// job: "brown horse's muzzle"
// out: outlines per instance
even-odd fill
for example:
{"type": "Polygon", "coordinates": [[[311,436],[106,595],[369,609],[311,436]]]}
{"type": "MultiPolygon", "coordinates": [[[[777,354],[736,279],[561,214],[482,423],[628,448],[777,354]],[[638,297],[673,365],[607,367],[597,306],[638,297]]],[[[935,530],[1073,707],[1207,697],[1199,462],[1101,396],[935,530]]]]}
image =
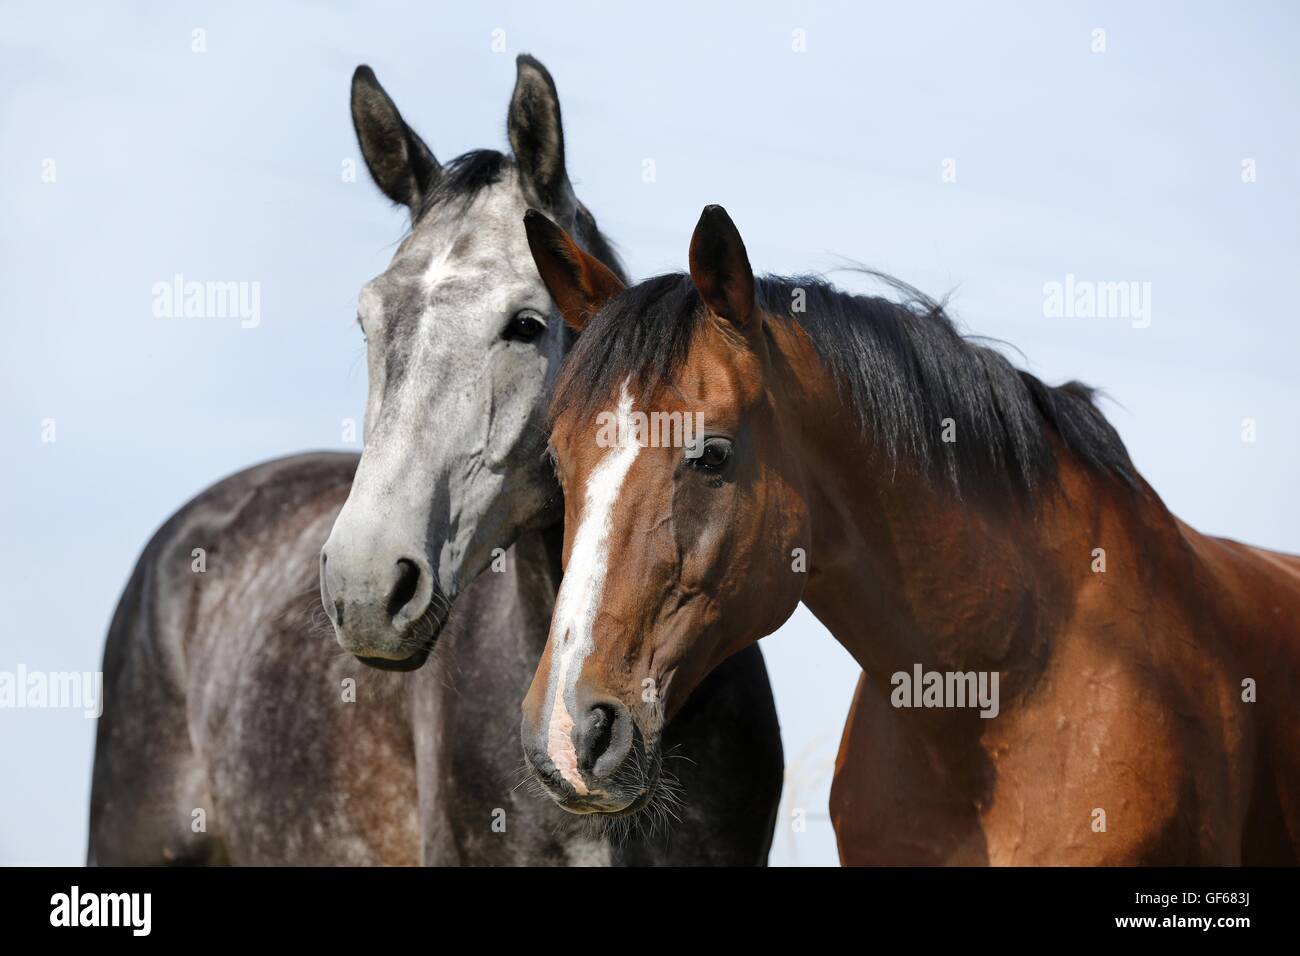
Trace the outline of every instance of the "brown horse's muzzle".
{"type": "Polygon", "coordinates": [[[591,700],[579,690],[573,696],[576,700],[554,705],[543,714],[525,704],[521,735],[525,756],[533,775],[556,803],[570,812],[618,814],[639,810],[652,794],[658,774],[649,771],[658,761],[649,758],[641,734],[626,706],[606,696],[591,700]]]}

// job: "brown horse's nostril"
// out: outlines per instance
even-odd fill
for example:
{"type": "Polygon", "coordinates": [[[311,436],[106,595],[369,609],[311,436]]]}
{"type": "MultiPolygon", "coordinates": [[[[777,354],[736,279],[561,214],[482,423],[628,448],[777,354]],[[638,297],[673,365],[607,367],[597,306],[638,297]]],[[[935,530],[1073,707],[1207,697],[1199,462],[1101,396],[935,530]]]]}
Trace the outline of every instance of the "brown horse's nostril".
{"type": "Polygon", "coordinates": [[[599,703],[590,707],[579,726],[575,728],[574,739],[578,768],[585,773],[599,777],[609,774],[619,766],[630,749],[631,735],[630,719],[626,710],[619,705],[610,703],[599,703]]]}
{"type": "Polygon", "coordinates": [[[418,565],[414,561],[407,559],[399,559],[397,563],[398,572],[397,579],[390,594],[386,608],[389,618],[395,618],[410,602],[415,595],[419,584],[420,572],[418,565]]]}

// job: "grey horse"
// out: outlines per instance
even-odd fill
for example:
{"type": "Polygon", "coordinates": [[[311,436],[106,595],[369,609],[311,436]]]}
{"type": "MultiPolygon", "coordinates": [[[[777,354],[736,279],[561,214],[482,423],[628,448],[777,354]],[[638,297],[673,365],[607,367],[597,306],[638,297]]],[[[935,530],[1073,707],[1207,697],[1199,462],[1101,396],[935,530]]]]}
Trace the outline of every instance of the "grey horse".
{"type": "Polygon", "coordinates": [[[762,864],[770,847],[783,770],[779,731],[765,667],[757,649],[737,656],[713,674],[665,735],[677,786],[665,802],[601,829],[576,819],[522,786],[517,709],[543,649],[559,581],[562,506],[544,454],[543,403],[567,338],[532,262],[521,221],[527,207],[541,208],[617,271],[615,256],[569,185],[555,84],[540,62],[521,55],[507,122],[513,157],[479,150],[442,165],[402,117],[367,66],[355,71],[351,112],[363,156],[379,189],[410,209],[412,227],[386,271],[361,292],[358,318],[368,341],[369,389],[364,454],[307,454],[254,466],[207,489],[165,522],[140,557],[111,624],[104,659],[106,709],[99,723],[91,797],[89,861],[100,864],[762,864]]]}

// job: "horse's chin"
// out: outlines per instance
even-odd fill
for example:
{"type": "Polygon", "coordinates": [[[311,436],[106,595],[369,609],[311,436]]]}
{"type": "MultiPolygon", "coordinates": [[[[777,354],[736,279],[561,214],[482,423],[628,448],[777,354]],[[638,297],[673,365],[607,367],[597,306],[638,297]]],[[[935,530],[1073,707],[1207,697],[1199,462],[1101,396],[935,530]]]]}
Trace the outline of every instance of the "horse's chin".
{"type": "Polygon", "coordinates": [[[397,660],[375,657],[356,656],[356,659],[367,666],[380,670],[404,672],[417,670],[424,665],[437,642],[436,638],[428,642],[427,646],[417,651],[408,658],[397,660]]]}
{"type": "Polygon", "coordinates": [[[444,616],[437,624],[433,633],[424,638],[417,649],[409,657],[398,659],[358,655],[354,655],[359,662],[378,670],[401,672],[416,671],[424,665],[437,645],[446,621],[444,616]]]}
{"type": "Polygon", "coordinates": [[[657,782],[638,794],[629,804],[620,810],[602,813],[602,816],[610,820],[631,817],[637,815],[653,802],[657,792],[658,784],[657,782]]]}
{"type": "Polygon", "coordinates": [[[635,758],[643,762],[638,774],[646,782],[632,794],[621,788],[618,794],[604,793],[598,796],[579,796],[553,771],[537,775],[538,781],[551,800],[559,807],[568,813],[594,822],[619,820],[636,816],[656,801],[663,780],[657,748],[651,758],[639,752],[635,758]]]}
{"type": "Polygon", "coordinates": [[[558,796],[553,793],[549,794],[550,798],[559,808],[576,817],[585,818],[593,821],[618,819],[634,816],[639,813],[653,801],[656,790],[653,786],[638,793],[625,803],[621,799],[616,801],[617,806],[602,805],[602,802],[593,802],[589,800],[578,800],[558,796]]]}

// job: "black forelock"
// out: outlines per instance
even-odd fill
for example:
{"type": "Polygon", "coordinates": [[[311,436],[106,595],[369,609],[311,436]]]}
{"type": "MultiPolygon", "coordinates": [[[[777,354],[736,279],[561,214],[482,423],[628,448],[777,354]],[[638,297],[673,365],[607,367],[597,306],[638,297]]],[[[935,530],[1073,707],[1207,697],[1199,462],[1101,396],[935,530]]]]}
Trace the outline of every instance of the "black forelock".
{"type": "Polygon", "coordinates": [[[480,149],[465,153],[444,164],[435,183],[423,198],[419,215],[422,216],[435,206],[452,202],[467,203],[484,190],[500,181],[502,175],[514,165],[507,155],[496,150],[480,149]]]}
{"type": "MultiPolygon", "coordinates": [[[[1055,388],[1013,365],[1003,354],[961,335],[942,305],[904,283],[872,272],[902,295],[904,301],[842,292],[820,277],[764,277],[755,281],[758,304],[766,314],[795,324],[803,330],[865,432],[875,439],[892,464],[907,462],[961,494],[1030,489],[1055,477],[1055,458],[1046,429],[1055,430],[1068,450],[1089,466],[1133,483],[1136,474],[1121,439],[1094,403],[1094,390],[1075,381],[1055,388]],[[956,441],[945,441],[945,419],[956,441]]],[[[551,404],[551,416],[565,409],[592,416],[629,377],[640,394],[653,394],[681,369],[706,310],[688,274],[678,273],[655,277],[619,293],[586,327],[567,358],[551,404]]]]}
{"type": "MultiPolygon", "coordinates": [[[[515,160],[507,154],[491,149],[479,149],[462,154],[444,165],[435,184],[423,197],[418,215],[413,218],[416,223],[436,207],[451,205],[462,209],[468,206],[480,193],[499,182],[508,171],[518,169],[515,160]]],[[[574,234],[580,245],[626,281],[626,274],[612,243],[601,233],[592,214],[579,203],[574,214],[574,234]]]]}

